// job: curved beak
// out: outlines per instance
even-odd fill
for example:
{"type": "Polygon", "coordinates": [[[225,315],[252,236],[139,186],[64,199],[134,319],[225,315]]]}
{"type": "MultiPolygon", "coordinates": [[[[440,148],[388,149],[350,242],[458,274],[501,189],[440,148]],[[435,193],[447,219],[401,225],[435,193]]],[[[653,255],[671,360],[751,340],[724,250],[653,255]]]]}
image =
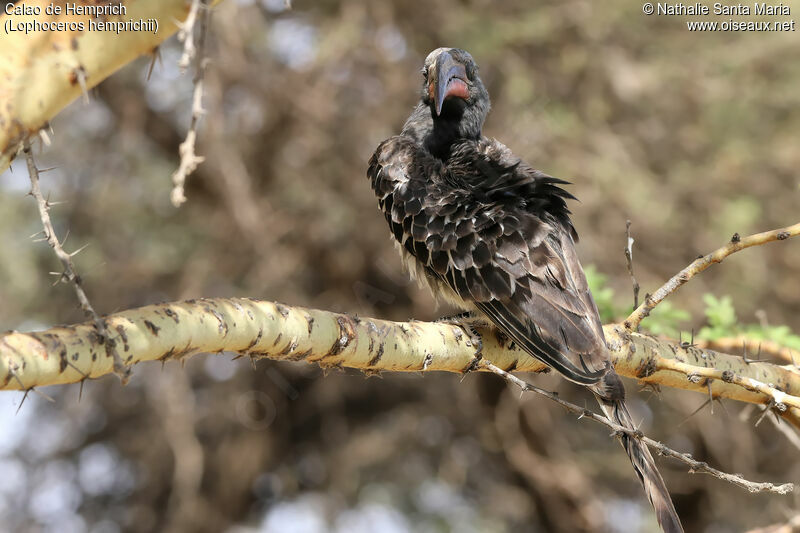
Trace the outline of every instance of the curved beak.
{"type": "Polygon", "coordinates": [[[436,60],[429,84],[429,95],[435,106],[436,116],[440,115],[444,102],[447,98],[452,96],[464,99],[469,98],[469,89],[467,83],[467,77],[464,65],[455,60],[450,53],[445,51],[440,54],[436,60]]]}

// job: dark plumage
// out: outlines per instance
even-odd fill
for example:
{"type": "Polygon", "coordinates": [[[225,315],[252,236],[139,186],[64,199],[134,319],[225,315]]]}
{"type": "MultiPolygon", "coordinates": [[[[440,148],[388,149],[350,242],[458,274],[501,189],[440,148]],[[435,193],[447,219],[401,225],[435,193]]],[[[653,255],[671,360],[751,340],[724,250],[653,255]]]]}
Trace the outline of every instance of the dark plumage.
{"type": "MultiPolygon", "coordinates": [[[[489,96],[480,79],[473,58],[464,50],[441,48],[433,51],[425,60],[421,98],[399,135],[382,142],[369,162],[368,174],[380,205],[413,275],[429,284],[433,292],[468,310],[477,310],[525,350],[571,380],[591,388],[607,415],[619,425],[635,428],[624,403],[624,387],[611,367],[599,316],[573,245],[577,240],[565,200],[574,198],[559,186],[567,183],[530,167],[499,142],[482,136],[482,127],[490,107],[489,96]]],[[[659,523],[667,533],[683,531],[662,479],[647,448],[637,440],[622,435],[623,444],[656,511],[659,523]]]]}

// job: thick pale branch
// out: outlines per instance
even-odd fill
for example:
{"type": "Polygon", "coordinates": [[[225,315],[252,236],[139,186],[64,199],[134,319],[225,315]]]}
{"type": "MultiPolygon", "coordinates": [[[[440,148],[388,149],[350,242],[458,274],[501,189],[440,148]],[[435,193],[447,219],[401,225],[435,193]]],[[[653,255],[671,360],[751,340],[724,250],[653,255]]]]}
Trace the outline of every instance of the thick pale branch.
{"type": "Polygon", "coordinates": [[[742,238],[737,234],[725,245],[707,255],[701,256],[670,279],[652,295],[647,295],[644,302],[636,308],[624,322],[627,329],[632,331],[637,329],[642,320],[663,300],[692,278],[714,264],[722,262],[728,256],[743,249],[779,240],[783,240],[800,235],[800,222],[791,226],[784,228],[752,235],[742,238]]]}
{"type": "MultiPolygon", "coordinates": [[[[186,0],[140,0],[122,3],[126,9],[126,16],[107,16],[108,21],[144,21],[158,27],[156,31],[101,31],[89,29],[90,15],[67,15],[63,3],[50,0],[25,0],[25,8],[38,9],[41,15],[6,15],[4,10],[0,9],[0,100],[3,104],[0,108],[0,173],[5,170],[24,140],[44,127],[61,109],[124,65],[143,54],[152,53],[158,45],[177,30],[179,21],[186,19],[190,5],[186,0]],[[6,24],[10,23],[16,29],[21,24],[37,23],[83,23],[85,31],[6,31],[6,24]],[[62,15],[45,15],[45,9],[52,4],[61,5],[62,15]]],[[[97,6],[96,1],[80,0],[69,4],[97,6]]]]}
{"type": "MultiPolygon", "coordinates": [[[[326,366],[350,367],[368,372],[432,370],[466,372],[478,366],[470,340],[459,327],[446,324],[419,322],[399,323],[295,307],[251,299],[204,299],[142,307],[107,316],[104,321],[125,363],[177,359],[200,352],[233,352],[251,357],[310,362],[326,366]]],[[[773,406],[787,414],[800,413],[800,374],[792,367],[761,363],[747,363],[740,357],[689,347],[628,331],[621,324],[604,327],[617,373],[649,383],[701,392],[718,397],[773,406]]],[[[31,333],[8,333],[0,337],[0,388],[21,390],[46,385],[69,383],[104,375],[112,371],[112,361],[101,344],[92,322],[31,333]]],[[[483,357],[506,371],[544,371],[544,365],[508,344],[507,340],[492,330],[483,330],[483,357]]]]}

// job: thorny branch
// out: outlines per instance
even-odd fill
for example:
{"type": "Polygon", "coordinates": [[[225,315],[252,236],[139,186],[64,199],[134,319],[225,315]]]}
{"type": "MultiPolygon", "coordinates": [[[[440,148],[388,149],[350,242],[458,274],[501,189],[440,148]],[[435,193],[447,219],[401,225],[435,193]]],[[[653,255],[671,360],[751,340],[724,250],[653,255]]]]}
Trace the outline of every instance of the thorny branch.
{"type": "Polygon", "coordinates": [[[50,202],[43,197],[39,184],[39,171],[34,160],[30,140],[26,139],[23,144],[31,186],[31,194],[37,202],[45,238],[62,264],[63,270],[60,279],[65,280],[73,286],[81,307],[85,314],[93,323],[109,355],[113,357],[113,370],[125,384],[130,374],[130,369],[123,362],[115,347],[115,342],[109,334],[104,321],[95,311],[82,287],[82,280],[76,272],[72,259],[73,254],[67,253],[63,248],[57,236],[49,215],[50,202]]]}
{"type": "Polygon", "coordinates": [[[800,397],[789,395],[768,384],[749,377],[745,377],[728,370],[722,370],[714,368],[699,367],[682,362],[675,359],[663,359],[658,362],[658,369],[663,370],[669,370],[686,375],[688,380],[697,383],[704,380],[720,380],[727,383],[732,383],[748,391],[759,393],[770,398],[776,409],[781,412],[785,412],[788,406],[800,409],[800,397]]]}
{"type": "Polygon", "coordinates": [[[569,411],[579,415],[579,419],[587,418],[604,425],[618,433],[624,433],[643,442],[660,454],[675,459],[688,465],[690,473],[705,473],[743,488],[753,493],[758,492],[771,492],[779,494],[786,494],[793,491],[794,486],[791,482],[778,485],[766,482],[755,482],[749,481],[737,474],[729,474],[710,467],[707,463],[695,460],[691,455],[678,452],[657,441],[643,435],[641,431],[629,429],[614,423],[605,417],[587,409],[562,399],[555,393],[538,387],[522,380],[489,362],[484,359],[480,364],[490,371],[502,377],[508,382],[519,387],[523,391],[531,391],[546,397],[564,407],[569,411]]]}
{"type": "MultiPolygon", "coordinates": [[[[484,359],[494,362],[491,369],[475,357],[475,346],[459,327],[441,323],[411,322],[399,323],[289,306],[253,299],[219,298],[155,305],[116,313],[105,318],[108,329],[119,332],[119,349],[129,363],[178,360],[200,352],[234,352],[243,357],[312,362],[324,367],[351,367],[372,375],[381,371],[447,371],[463,373],[473,370],[498,372],[546,370],[545,366],[510,344],[507,339],[490,329],[480,329],[484,359]]],[[[647,382],[703,392],[719,398],[723,397],[765,405],[796,425],[800,402],[800,374],[792,368],[763,363],[744,363],[740,357],[682,346],[625,330],[620,324],[604,327],[612,359],[618,373],[647,382]]],[[[0,336],[0,389],[28,390],[35,386],[73,382],[101,376],[111,371],[109,359],[94,357],[100,345],[94,324],[86,323],[34,333],[11,332],[0,336]],[[69,365],[64,365],[69,347],[69,365]]],[[[644,441],[660,452],[687,462],[694,471],[716,474],[704,464],[648,440],[644,441]]],[[[787,491],[789,486],[751,483],[731,475],[723,478],[751,490],[787,491]]],[[[599,416],[573,406],[574,411],[594,419],[599,416]]]]}
{"type": "Polygon", "coordinates": [[[636,331],[639,325],[659,303],[696,275],[704,271],[713,264],[722,262],[725,258],[734,253],[749,247],[761,245],[778,240],[785,240],[800,234],[800,222],[788,227],[752,235],[742,238],[738,233],[733,236],[730,242],[707,255],[701,256],[686,267],[668,281],[653,294],[645,296],[645,301],[625,319],[624,326],[630,331],[636,331]]]}
{"type": "Polygon", "coordinates": [[[173,189],[171,193],[171,202],[176,208],[186,201],[184,189],[187,177],[204,161],[204,157],[196,155],[195,148],[198,124],[205,113],[202,104],[204,89],[204,78],[207,62],[204,51],[206,38],[211,11],[207,0],[193,0],[189,15],[181,27],[178,38],[184,41],[184,52],[179,64],[183,71],[193,56],[195,60],[195,72],[193,80],[192,114],[189,128],[185,139],[179,146],[180,163],[178,169],[172,174],[173,189]],[[197,46],[195,50],[194,41],[194,28],[198,11],[200,11],[199,28],[197,35],[197,46]]]}
{"type": "MultiPolygon", "coordinates": [[[[474,348],[461,328],[447,324],[419,322],[393,322],[284,305],[266,301],[235,298],[218,298],[159,304],[115,313],[104,318],[107,329],[120,336],[117,348],[127,364],[172,359],[180,360],[194,353],[230,351],[246,356],[298,361],[354,368],[370,373],[385,371],[439,371],[462,372],[475,368],[474,348]]],[[[740,357],[682,345],[625,330],[621,324],[603,326],[611,358],[618,374],[651,383],[769,407],[798,428],[800,422],[800,373],[793,366],[780,366],[764,362],[747,363],[740,357]]],[[[102,349],[93,322],[29,333],[11,332],[0,336],[0,389],[23,390],[39,386],[75,382],[112,372],[111,359],[94,357],[102,349]]],[[[484,356],[506,371],[543,371],[547,368],[490,328],[480,329],[484,356]]]]}

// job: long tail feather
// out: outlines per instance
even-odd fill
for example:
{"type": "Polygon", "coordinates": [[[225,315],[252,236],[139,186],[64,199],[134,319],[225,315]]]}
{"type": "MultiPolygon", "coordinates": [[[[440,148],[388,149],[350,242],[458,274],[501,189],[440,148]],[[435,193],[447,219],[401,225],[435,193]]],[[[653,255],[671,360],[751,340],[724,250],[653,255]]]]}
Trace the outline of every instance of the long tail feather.
{"type": "MultiPolygon", "coordinates": [[[[664,481],[657,468],[653,458],[647,446],[637,439],[624,434],[621,437],[621,443],[626,452],[655,511],[658,523],[665,533],[685,533],[664,481]]],[[[603,411],[610,420],[619,425],[629,429],[637,429],[625,404],[625,396],[624,387],[620,379],[612,370],[603,379],[598,385],[591,387],[596,396],[603,411]]]]}

